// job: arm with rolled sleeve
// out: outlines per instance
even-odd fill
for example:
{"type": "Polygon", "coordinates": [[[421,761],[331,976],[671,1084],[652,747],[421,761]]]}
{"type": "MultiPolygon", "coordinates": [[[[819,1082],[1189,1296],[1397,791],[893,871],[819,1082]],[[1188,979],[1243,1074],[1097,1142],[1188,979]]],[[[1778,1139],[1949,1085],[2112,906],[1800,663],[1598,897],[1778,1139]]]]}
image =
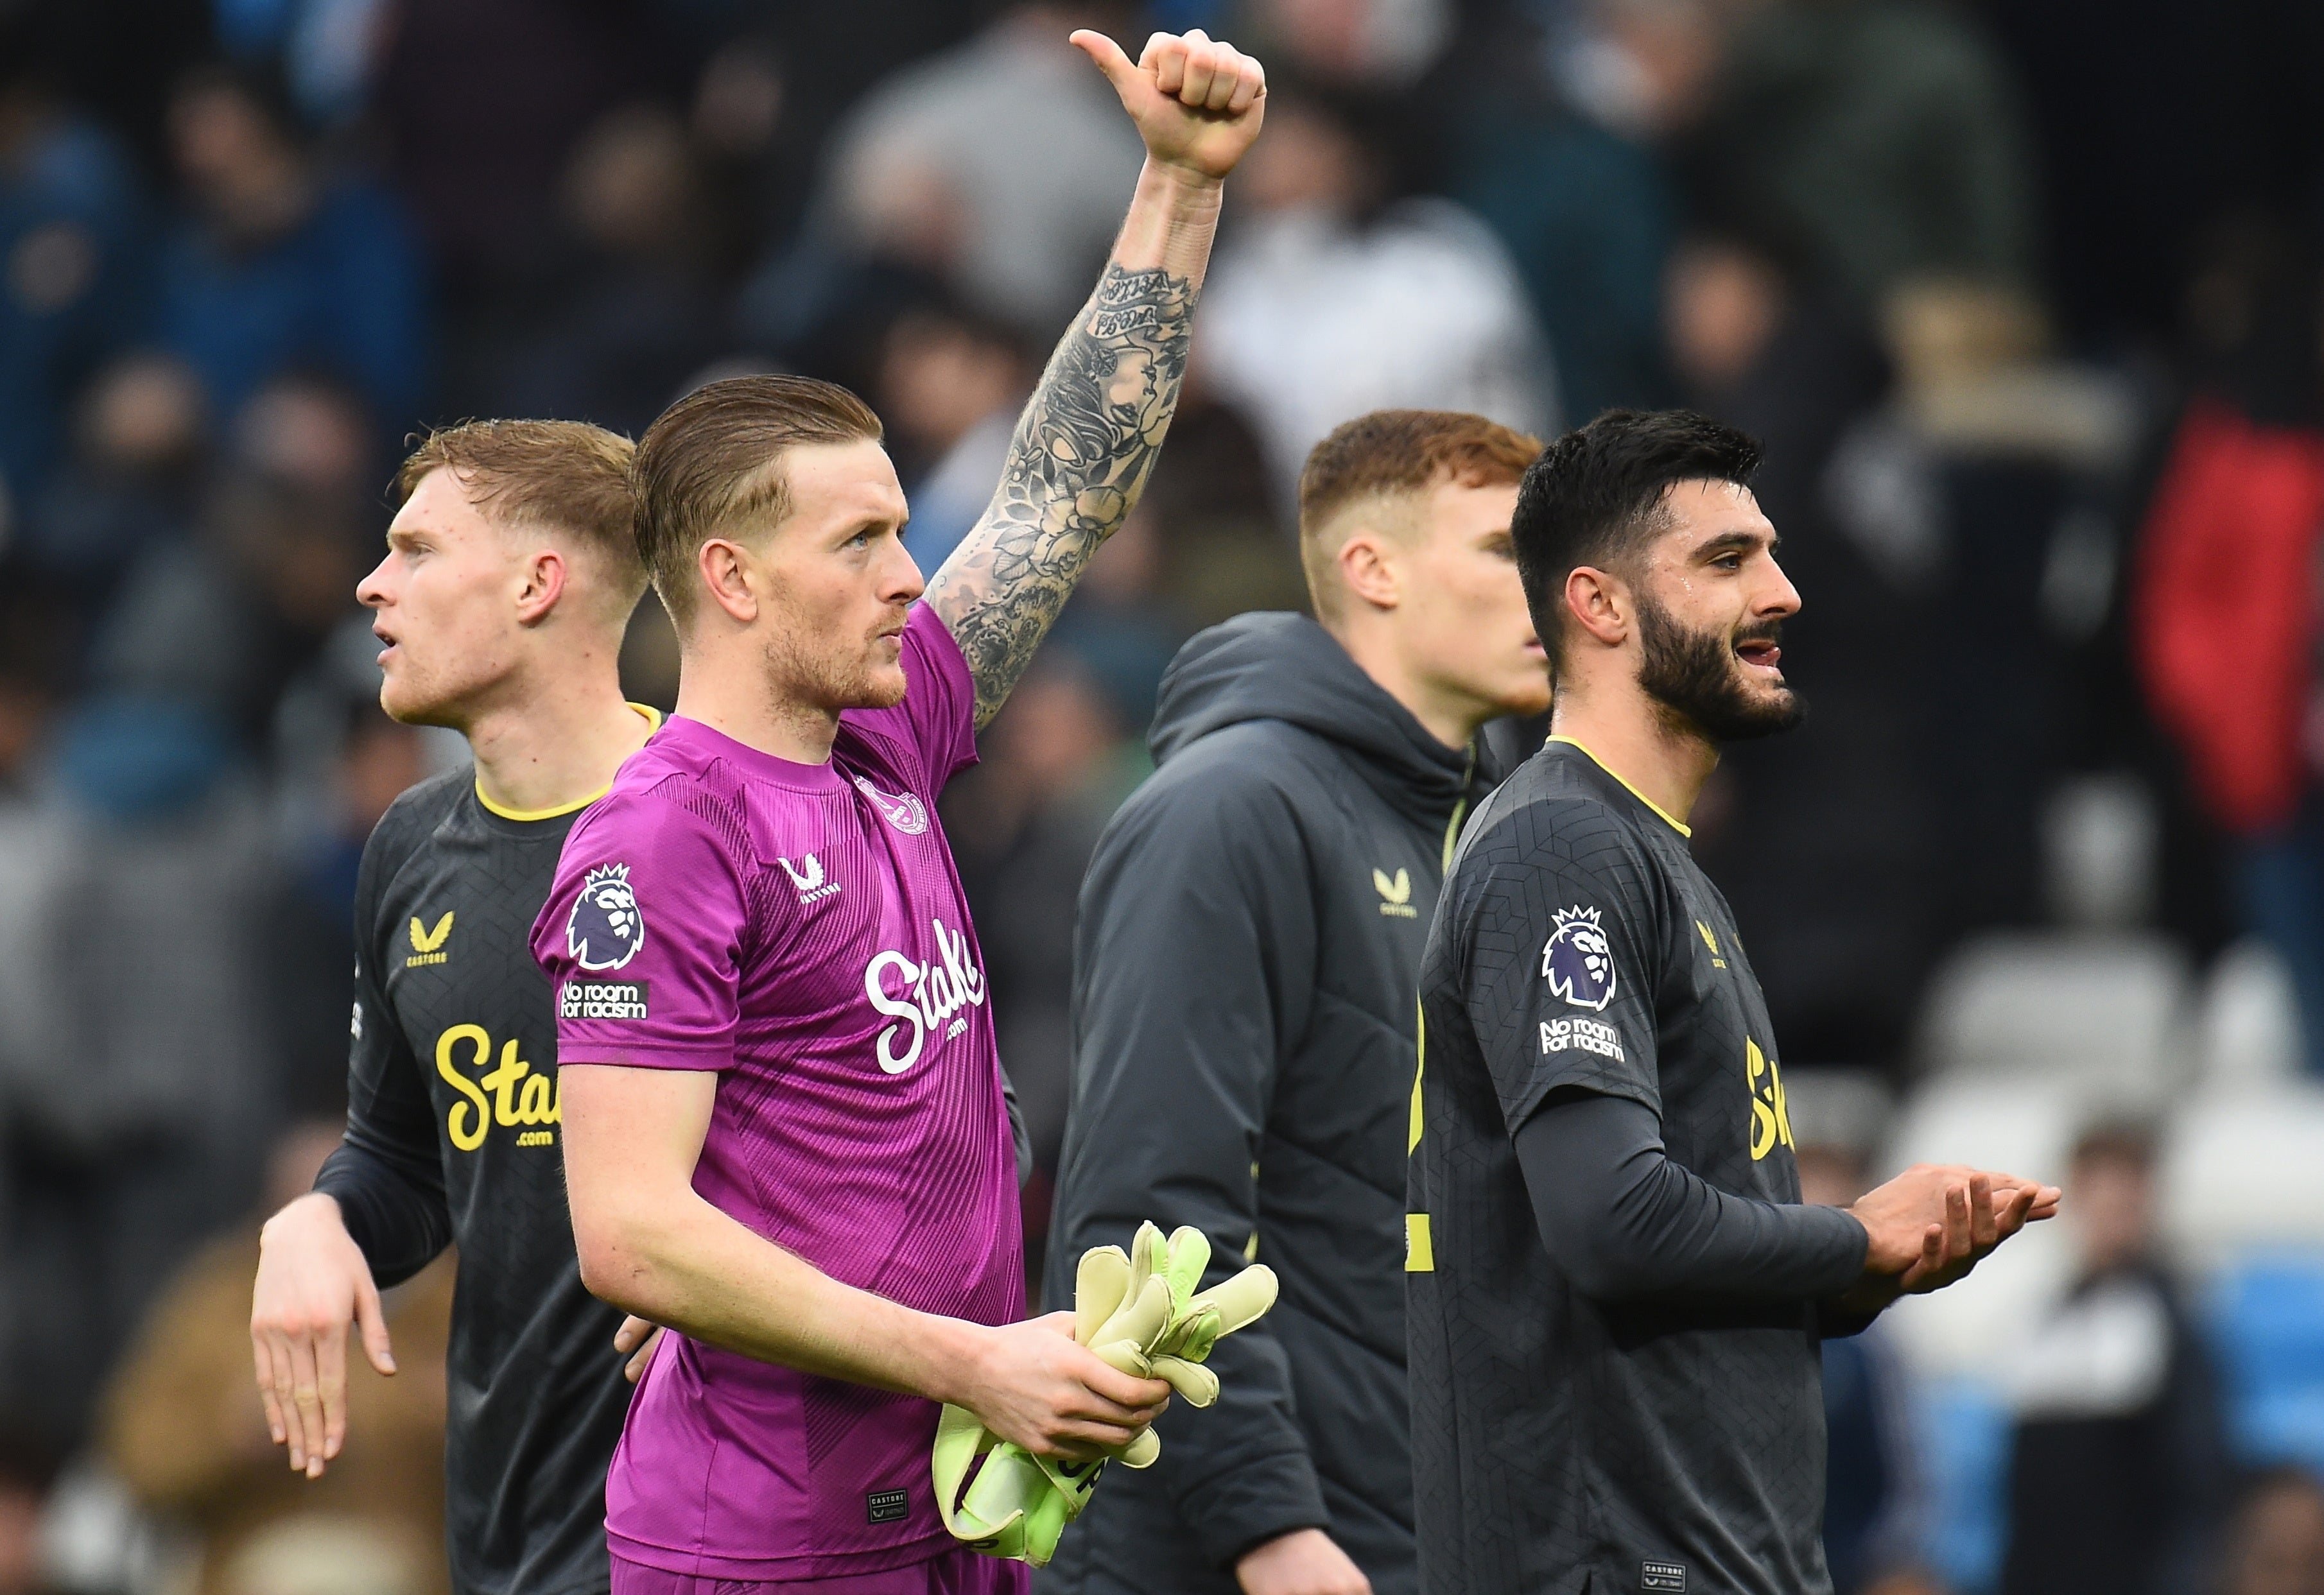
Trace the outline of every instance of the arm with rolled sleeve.
{"type": "MultiPolygon", "coordinates": [[[[1239,1270],[1258,1225],[1257,1165],[1274,1089],[1277,1058],[1305,1027],[1314,976],[1315,915],[1302,839],[1287,798],[1259,779],[1218,770],[1132,801],[1102,841],[1083,891],[1076,951],[1074,1093],[1051,1240],[1053,1305],[1070,1289],[1073,1260],[1092,1246],[1126,1243],[1140,1221],[1202,1228],[1213,1245],[1208,1285],[1239,1270]]],[[[1263,1542],[1329,1522],[1314,1466],[1294,1417],[1290,1372],[1283,1348],[1264,1319],[1220,1343],[1209,1360],[1222,1385],[1218,1404],[1189,1423],[1178,1408],[1165,1415],[1157,1475],[1207,1560],[1222,1568],[1263,1542]]]]}

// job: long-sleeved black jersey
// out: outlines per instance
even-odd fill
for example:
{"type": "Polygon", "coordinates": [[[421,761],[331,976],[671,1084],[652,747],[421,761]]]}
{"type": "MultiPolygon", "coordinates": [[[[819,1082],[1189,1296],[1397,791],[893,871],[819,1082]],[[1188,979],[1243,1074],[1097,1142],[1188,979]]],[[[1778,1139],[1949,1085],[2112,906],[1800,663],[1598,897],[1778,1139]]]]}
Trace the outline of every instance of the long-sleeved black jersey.
{"type": "Polygon", "coordinates": [[[346,1138],[319,1176],[383,1286],[410,1276],[450,1242],[460,1250],[447,1362],[447,1534],[453,1585],[463,1595],[573,1595],[608,1589],[604,1486],[630,1395],[613,1341],[622,1314],[590,1296],[581,1283],[562,1176],[553,998],[528,942],[578,808],[517,818],[485,807],[466,769],[412,788],[383,817],[364,849],[356,897],[357,954],[346,1138]]]}

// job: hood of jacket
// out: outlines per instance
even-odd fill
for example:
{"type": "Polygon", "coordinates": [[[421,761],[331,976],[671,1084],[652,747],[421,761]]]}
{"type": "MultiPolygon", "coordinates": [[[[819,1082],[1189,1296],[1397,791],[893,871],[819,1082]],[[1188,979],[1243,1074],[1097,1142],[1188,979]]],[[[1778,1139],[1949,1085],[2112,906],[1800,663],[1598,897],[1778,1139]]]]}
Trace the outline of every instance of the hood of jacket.
{"type": "Polygon", "coordinates": [[[1199,633],[1182,648],[1162,679],[1148,743],[1157,768],[1206,735],[1251,721],[1277,721],[1291,724],[1340,746],[1388,802],[1420,821],[1438,825],[1464,795],[1471,768],[1470,751],[1436,742],[1411,713],[1369,677],[1337,641],[1314,620],[1295,613],[1257,612],[1238,616],[1199,633]]]}

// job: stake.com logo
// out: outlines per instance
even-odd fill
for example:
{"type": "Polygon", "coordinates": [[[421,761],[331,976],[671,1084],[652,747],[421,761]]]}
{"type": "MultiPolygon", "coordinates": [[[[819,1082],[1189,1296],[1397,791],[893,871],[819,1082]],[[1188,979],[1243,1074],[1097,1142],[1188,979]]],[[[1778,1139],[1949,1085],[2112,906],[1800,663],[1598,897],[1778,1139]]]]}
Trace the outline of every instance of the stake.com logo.
{"type": "Polygon", "coordinates": [[[953,932],[938,918],[931,921],[937,949],[936,958],[921,964],[900,952],[884,951],[871,960],[864,973],[864,990],[876,1011],[903,1022],[884,1028],[876,1042],[880,1068],[892,1075],[906,1072],[918,1060],[929,1031],[949,1019],[944,1040],[965,1031],[968,1022],[963,1009],[985,1003],[985,982],[982,972],[971,960],[966,935],[953,932]],[[899,1053],[894,1043],[907,1023],[909,1028],[909,1040],[899,1053]],[[901,990],[891,993],[887,977],[892,969],[901,990]]]}

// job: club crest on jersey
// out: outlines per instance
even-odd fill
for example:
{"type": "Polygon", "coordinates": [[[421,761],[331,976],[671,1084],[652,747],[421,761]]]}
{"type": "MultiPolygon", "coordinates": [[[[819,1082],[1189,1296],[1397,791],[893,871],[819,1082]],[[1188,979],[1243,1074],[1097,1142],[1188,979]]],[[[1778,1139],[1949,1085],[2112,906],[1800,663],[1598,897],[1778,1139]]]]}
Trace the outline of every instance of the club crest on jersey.
{"type": "Polygon", "coordinates": [[[567,949],[582,969],[592,972],[617,970],[630,963],[643,947],[646,934],[641,914],[629,881],[629,867],[624,863],[612,863],[589,870],[567,922],[567,949]]]}
{"type": "Polygon", "coordinates": [[[1615,995],[1618,981],[1609,942],[1600,923],[1600,909],[1578,906],[1555,912],[1553,933],[1544,945],[1541,973],[1554,993],[1568,1004],[1593,1011],[1603,1011],[1615,995]]]}
{"type": "Polygon", "coordinates": [[[928,827],[927,811],[920,798],[913,794],[890,795],[881,790],[862,775],[853,777],[853,783],[879,809],[889,824],[899,832],[909,835],[924,834],[928,827]]]}

